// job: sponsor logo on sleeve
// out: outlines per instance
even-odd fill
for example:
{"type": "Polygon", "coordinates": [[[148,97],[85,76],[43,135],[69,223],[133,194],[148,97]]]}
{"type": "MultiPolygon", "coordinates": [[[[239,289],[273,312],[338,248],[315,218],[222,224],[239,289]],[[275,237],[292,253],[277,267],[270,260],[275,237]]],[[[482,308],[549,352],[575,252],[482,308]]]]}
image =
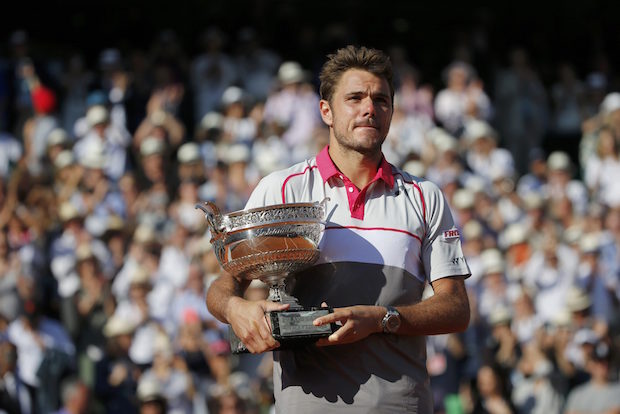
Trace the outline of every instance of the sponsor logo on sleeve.
{"type": "Polygon", "coordinates": [[[449,242],[457,240],[460,240],[460,234],[458,229],[454,228],[451,229],[443,232],[441,239],[444,241],[449,242]]]}

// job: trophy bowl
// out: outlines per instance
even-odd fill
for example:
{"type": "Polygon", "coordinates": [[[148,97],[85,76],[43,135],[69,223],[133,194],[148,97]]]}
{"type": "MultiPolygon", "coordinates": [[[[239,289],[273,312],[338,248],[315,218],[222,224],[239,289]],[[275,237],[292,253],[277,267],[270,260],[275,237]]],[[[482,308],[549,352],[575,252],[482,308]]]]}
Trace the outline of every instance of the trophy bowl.
{"type": "MultiPolygon", "coordinates": [[[[248,280],[259,279],[269,286],[268,300],[289,305],[289,310],[269,313],[273,335],[281,344],[281,349],[307,344],[332,333],[335,327],[331,326],[315,327],[311,322],[318,317],[331,312],[331,308],[305,308],[299,305],[298,300],[287,292],[286,281],[293,274],[309,268],[318,260],[320,253],[318,246],[324,226],[327,198],[320,202],[280,204],[222,214],[212,202],[197,203],[196,208],[204,212],[212,237],[211,242],[218,261],[223,269],[240,280],[248,280]]],[[[233,353],[241,353],[246,351],[244,346],[231,329],[231,346],[233,353]]]]}

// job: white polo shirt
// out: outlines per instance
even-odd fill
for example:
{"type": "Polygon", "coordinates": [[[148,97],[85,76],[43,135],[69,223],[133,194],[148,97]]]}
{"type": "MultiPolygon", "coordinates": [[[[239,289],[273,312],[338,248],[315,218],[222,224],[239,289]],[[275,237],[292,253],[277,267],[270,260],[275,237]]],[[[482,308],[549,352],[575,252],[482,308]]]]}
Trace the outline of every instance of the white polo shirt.
{"type": "MultiPolygon", "coordinates": [[[[443,277],[469,275],[470,271],[463,255],[459,235],[444,197],[437,185],[401,171],[383,159],[375,177],[365,188],[359,189],[333,165],[326,146],[316,157],[265,177],[253,192],[245,208],[251,208],[283,203],[322,201],[327,197],[325,227],[319,246],[321,253],[317,264],[310,269],[296,275],[292,293],[303,306],[319,306],[324,300],[331,307],[362,305],[393,306],[415,304],[421,300],[425,284],[443,277]]],[[[277,412],[349,412],[353,413],[370,412],[432,412],[432,400],[426,368],[425,337],[377,334],[355,343],[341,346],[311,347],[293,351],[276,351],[274,355],[274,388],[277,412]]]]}

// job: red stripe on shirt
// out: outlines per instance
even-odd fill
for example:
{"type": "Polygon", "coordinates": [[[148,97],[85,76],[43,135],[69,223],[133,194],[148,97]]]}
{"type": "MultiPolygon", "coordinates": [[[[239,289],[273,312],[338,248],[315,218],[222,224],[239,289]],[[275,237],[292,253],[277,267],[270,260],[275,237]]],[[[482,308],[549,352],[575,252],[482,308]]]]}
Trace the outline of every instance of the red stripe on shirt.
{"type": "Polygon", "coordinates": [[[362,230],[368,230],[389,231],[403,233],[408,235],[416,239],[421,243],[422,242],[420,237],[412,233],[405,230],[392,228],[374,227],[369,228],[354,226],[325,226],[325,230],[351,229],[362,230]]]}
{"type": "Polygon", "coordinates": [[[419,194],[421,200],[423,212],[423,218],[425,226],[425,228],[427,224],[426,219],[426,205],[425,201],[424,196],[421,189],[417,183],[413,181],[407,181],[402,174],[398,173],[398,175],[400,175],[404,182],[408,184],[412,184],[417,190],[419,194]]]}
{"type": "Polygon", "coordinates": [[[303,175],[309,170],[311,170],[315,168],[317,168],[317,166],[309,166],[305,168],[303,172],[292,174],[287,177],[284,181],[282,185],[281,191],[282,197],[282,203],[286,203],[285,196],[285,187],[288,181],[292,178],[296,176],[303,175]]]}

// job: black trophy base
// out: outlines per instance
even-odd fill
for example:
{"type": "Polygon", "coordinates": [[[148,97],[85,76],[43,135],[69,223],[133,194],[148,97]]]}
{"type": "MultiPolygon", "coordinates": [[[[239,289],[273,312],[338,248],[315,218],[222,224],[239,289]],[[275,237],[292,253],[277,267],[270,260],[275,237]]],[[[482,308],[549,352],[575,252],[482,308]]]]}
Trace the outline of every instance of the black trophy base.
{"type": "MultiPolygon", "coordinates": [[[[321,338],[331,335],[337,328],[336,324],[331,324],[319,326],[314,326],[312,322],[317,318],[328,314],[332,312],[332,308],[307,308],[282,311],[276,311],[268,313],[272,327],[272,335],[280,344],[279,350],[283,350],[300,348],[312,344],[321,338]]],[[[240,354],[249,352],[245,346],[241,341],[230,328],[230,340],[231,350],[233,354],[240,354]]]]}

